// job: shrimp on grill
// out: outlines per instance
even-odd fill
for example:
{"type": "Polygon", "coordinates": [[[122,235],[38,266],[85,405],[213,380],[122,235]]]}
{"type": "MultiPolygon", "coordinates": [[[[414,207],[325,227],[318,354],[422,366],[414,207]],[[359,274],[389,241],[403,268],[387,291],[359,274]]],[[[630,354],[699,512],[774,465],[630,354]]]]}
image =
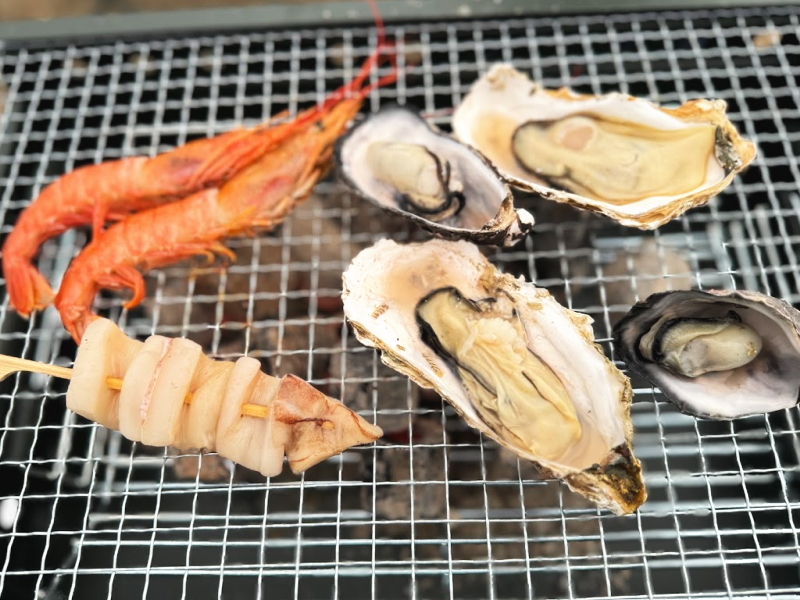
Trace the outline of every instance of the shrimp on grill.
{"type": "Polygon", "coordinates": [[[98,237],[106,220],[119,220],[133,212],[176,200],[196,191],[220,185],[274,147],[291,131],[290,123],[276,124],[277,118],[250,130],[239,129],[211,138],[197,140],[152,158],[132,157],[78,168],[53,182],[23,211],[3,247],[3,268],[10,302],[20,315],[27,317],[33,310],[41,310],[51,303],[54,294],[49,284],[31,262],[45,241],[71,228],[92,223],[94,239],[98,237]]]}
{"type": "MultiPolygon", "coordinates": [[[[66,272],[55,301],[64,325],[78,344],[87,326],[98,317],[90,311],[93,300],[99,289],[133,289],[133,298],[124,305],[128,308],[138,305],[144,297],[144,281],[140,272],[159,267],[201,254],[213,259],[214,254],[229,256],[234,255],[219,242],[228,236],[251,235],[255,229],[270,229],[282,222],[296,205],[307,197],[316,183],[329,170],[334,143],[360,109],[364,97],[373,86],[367,86],[352,97],[337,101],[330,107],[325,108],[320,118],[304,122],[283,142],[220,187],[200,191],[180,201],[139,212],[109,227],[100,238],[93,240],[73,261],[66,272]]],[[[394,79],[394,71],[374,84],[382,85],[394,79]]]]}
{"type": "Polygon", "coordinates": [[[63,176],[51,184],[22,212],[2,248],[2,266],[10,303],[21,316],[28,317],[32,311],[44,309],[53,301],[54,293],[50,285],[32,263],[41,245],[47,240],[73,227],[92,224],[93,239],[98,239],[107,220],[118,221],[136,212],[179,200],[202,190],[219,187],[267,154],[302,124],[313,122],[348,89],[360,86],[385,47],[382,22],[375,6],[370,0],[379,33],[379,47],[367,60],[356,78],[332,95],[323,106],[310,108],[288,122],[280,115],[252,129],[238,129],[212,138],[196,140],[155,157],[133,157],[82,167],[63,176]]]}

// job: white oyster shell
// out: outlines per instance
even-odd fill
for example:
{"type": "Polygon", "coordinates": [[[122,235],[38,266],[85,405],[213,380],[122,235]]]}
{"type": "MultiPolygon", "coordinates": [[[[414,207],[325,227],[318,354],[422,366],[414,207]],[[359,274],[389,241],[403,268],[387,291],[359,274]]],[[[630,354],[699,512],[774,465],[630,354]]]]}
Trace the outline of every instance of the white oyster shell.
{"type": "Polygon", "coordinates": [[[437,130],[427,123],[418,113],[399,106],[388,106],[353,126],[336,144],[335,158],[342,179],[361,196],[388,212],[401,215],[427,230],[447,239],[466,239],[476,243],[500,246],[513,246],[527,235],[535,222],[529,211],[514,208],[512,192],[489,162],[476,151],[437,130]],[[406,211],[398,201],[393,189],[377,179],[368,166],[367,154],[373,142],[400,142],[420,145],[436,156],[441,163],[449,165],[451,184],[464,194],[464,206],[457,214],[440,221],[431,220],[423,214],[406,211]]]}
{"type": "Polygon", "coordinates": [[[541,469],[565,480],[572,489],[619,514],[633,512],[646,498],[640,464],[631,451],[632,426],[629,413],[632,393],[628,379],[608,360],[594,341],[590,318],[565,309],[545,290],[497,271],[475,246],[469,243],[434,240],[419,244],[401,245],[389,240],[384,240],[358,254],[343,275],[344,312],[362,343],[381,350],[383,362],[408,376],[420,386],[436,389],[470,425],[522,457],[536,463],[541,469]],[[512,300],[525,332],[528,348],[556,374],[567,390],[584,432],[579,442],[558,459],[548,460],[532,454],[517,441],[503,438],[486,423],[475,408],[466,387],[454,370],[421,339],[415,311],[421,299],[433,291],[454,286],[467,299],[485,299],[504,295],[512,300]]]}
{"type": "Polygon", "coordinates": [[[579,208],[603,214],[624,225],[646,229],[654,229],[675,218],[687,210],[704,204],[730,184],[734,176],[751,162],[756,154],[754,145],[740,136],[725,114],[726,104],[723,100],[694,100],[674,109],[660,107],[650,102],[619,93],[598,96],[578,95],[565,88],[557,90],[544,90],[508,64],[496,64],[477,82],[453,114],[452,123],[455,136],[483,153],[512,185],[538,194],[545,198],[570,204],[579,208]],[[512,135],[522,123],[552,121],[576,114],[599,117],[614,121],[640,125],[658,130],[675,130],[701,124],[713,125],[716,129],[715,154],[708,159],[705,178],[701,185],[680,194],[645,197],[628,203],[613,203],[555,187],[535,175],[521,165],[512,152],[512,135]]]}
{"type": "Polygon", "coordinates": [[[633,306],[627,315],[615,325],[613,334],[616,352],[634,373],[639,374],[661,390],[663,394],[683,412],[702,418],[714,420],[728,420],[790,408],[797,404],[800,391],[800,313],[784,301],[754,291],[712,290],[682,290],[654,294],[633,306]],[[732,309],[761,335],[763,346],[757,357],[750,363],[730,371],[710,372],[694,378],[679,375],[656,363],[645,359],[638,349],[641,338],[661,319],[709,317],[723,316],[732,309]]]}

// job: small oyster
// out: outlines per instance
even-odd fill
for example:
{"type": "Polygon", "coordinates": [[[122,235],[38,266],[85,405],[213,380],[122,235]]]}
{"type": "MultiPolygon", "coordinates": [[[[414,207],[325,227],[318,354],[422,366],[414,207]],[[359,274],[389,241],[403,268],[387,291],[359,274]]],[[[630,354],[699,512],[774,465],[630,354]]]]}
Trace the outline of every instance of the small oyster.
{"type": "Polygon", "coordinates": [[[437,390],[472,427],[567,483],[575,491],[620,514],[632,512],[646,499],[640,464],[631,451],[632,426],[629,413],[632,393],[628,379],[608,361],[594,341],[590,318],[568,310],[557,303],[547,291],[497,271],[472,243],[437,240],[403,246],[385,239],[358,254],[344,274],[343,308],[361,343],[381,350],[383,363],[405,374],[421,386],[437,390]]]}
{"type": "Polygon", "coordinates": [[[533,218],[526,210],[514,210],[512,193],[491,165],[478,153],[433,128],[417,113],[401,107],[393,106],[381,110],[354,126],[337,144],[335,156],[343,180],[361,196],[387,211],[404,216],[420,226],[442,237],[453,239],[467,239],[477,243],[510,247],[527,235],[533,224],[533,218]]]}
{"type": "Polygon", "coordinates": [[[797,404],[800,390],[800,313],[783,301],[756,292],[715,290],[686,290],[654,294],[645,301],[636,304],[614,328],[615,349],[630,369],[655,385],[683,412],[707,419],[726,420],[789,408],[797,404]]]}
{"type": "Polygon", "coordinates": [[[734,176],[755,158],[755,146],[740,136],[725,114],[726,104],[721,100],[694,100],[674,109],[663,108],[644,100],[618,93],[600,96],[578,95],[565,88],[555,91],[541,88],[509,65],[498,64],[476,82],[452,117],[455,136],[482,152],[512,185],[576,207],[604,214],[627,226],[654,229],[692,208],[703,204],[730,184],[734,176]]]}

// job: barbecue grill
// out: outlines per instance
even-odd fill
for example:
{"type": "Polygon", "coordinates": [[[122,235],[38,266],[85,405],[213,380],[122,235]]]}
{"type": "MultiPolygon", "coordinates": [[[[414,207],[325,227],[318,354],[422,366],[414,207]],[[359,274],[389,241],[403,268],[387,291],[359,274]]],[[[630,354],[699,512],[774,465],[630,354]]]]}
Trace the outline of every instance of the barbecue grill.
{"type": "MultiPolygon", "coordinates": [[[[354,448],[296,477],[286,473],[269,481],[219,459],[140,446],[65,410],[65,383],[29,373],[10,377],[0,388],[0,593],[5,598],[411,598],[665,598],[796,597],[800,592],[800,434],[796,409],[729,422],[706,422],[681,414],[645,381],[634,379],[634,448],[643,465],[650,498],[633,516],[619,517],[597,509],[471,431],[446,405],[382,366],[376,353],[355,342],[341,315],[328,309],[340,294],[340,274],[357,250],[390,233],[397,239],[424,239],[426,234],[378,212],[330,176],[277,231],[230,242],[239,259],[227,266],[186,263],[150,272],[144,306],[128,312],[117,295],[100,296],[95,307],[139,339],[150,334],[193,337],[214,357],[256,356],[275,372],[292,371],[344,399],[361,395],[360,413],[371,421],[391,421],[393,432],[376,445],[354,448]]],[[[567,306],[593,316],[596,339],[612,359],[611,326],[636,301],[654,290],[688,287],[753,289],[800,304],[800,6],[542,15],[545,8],[499,1],[428,5],[387,2],[387,34],[398,41],[400,75],[396,85],[372,92],[364,111],[395,101],[414,105],[442,129],[473,81],[497,61],[508,61],[545,85],[594,94],[618,90],[670,105],[698,97],[723,98],[740,132],[757,143],[760,156],[719,198],[651,233],[623,228],[604,218],[524,197],[519,202],[537,216],[536,232],[517,247],[490,256],[500,268],[544,285],[567,306]]],[[[4,236],[32,197],[59,175],[81,165],[132,155],[152,155],[188,141],[310,106],[350,77],[377,42],[365,6],[336,5],[171,14],[0,27],[3,110],[0,117],[0,217],[4,236]]],[[[0,309],[0,352],[68,366],[76,349],[52,309],[23,322],[3,299],[0,309]]],[[[78,229],[46,244],[38,262],[44,274],[55,283],[88,236],[78,229]]]]}

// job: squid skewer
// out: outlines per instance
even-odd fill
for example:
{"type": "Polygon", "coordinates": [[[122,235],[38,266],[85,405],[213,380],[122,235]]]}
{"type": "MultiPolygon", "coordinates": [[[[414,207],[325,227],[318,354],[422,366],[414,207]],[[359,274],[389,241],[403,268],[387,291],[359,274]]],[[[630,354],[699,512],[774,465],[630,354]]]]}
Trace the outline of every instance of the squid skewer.
{"type": "MultiPolygon", "coordinates": [[[[55,365],[0,354],[0,381],[4,380],[9,376],[18,372],[32,372],[69,380],[72,378],[72,369],[55,365]]],[[[260,404],[242,404],[242,416],[246,416],[265,419],[268,415],[268,409],[260,404]]],[[[105,378],[107,387],[112,390],[117,391],[122,390],[123,378],[109,376],[105,378]]],[[[184,399],[184,403],[190,404],[194,395],[190,393],[184,399]]]]}
{"type": "Polygon", "coordinates": [[[0,380],[17,371],[38,372],[70,380],[67,396],[67,408],[106,427],[118,430],[128,439],[152,446],[170,446],[183,450],[209,450],[266,476],[277,476],[282,470],[285,455],[292,471],[298,473],[355,445],[373,442],[383,434],[382,430],[293,375],[277,378],[261,373],[259,361],[245,356],[234,362],[213,360],[203,354],[199,345],[186,339],[151,336],[144,342],[132,340],[108,319],[96,319],[86,330],[72,369],[0,355],[0,380]]]}

